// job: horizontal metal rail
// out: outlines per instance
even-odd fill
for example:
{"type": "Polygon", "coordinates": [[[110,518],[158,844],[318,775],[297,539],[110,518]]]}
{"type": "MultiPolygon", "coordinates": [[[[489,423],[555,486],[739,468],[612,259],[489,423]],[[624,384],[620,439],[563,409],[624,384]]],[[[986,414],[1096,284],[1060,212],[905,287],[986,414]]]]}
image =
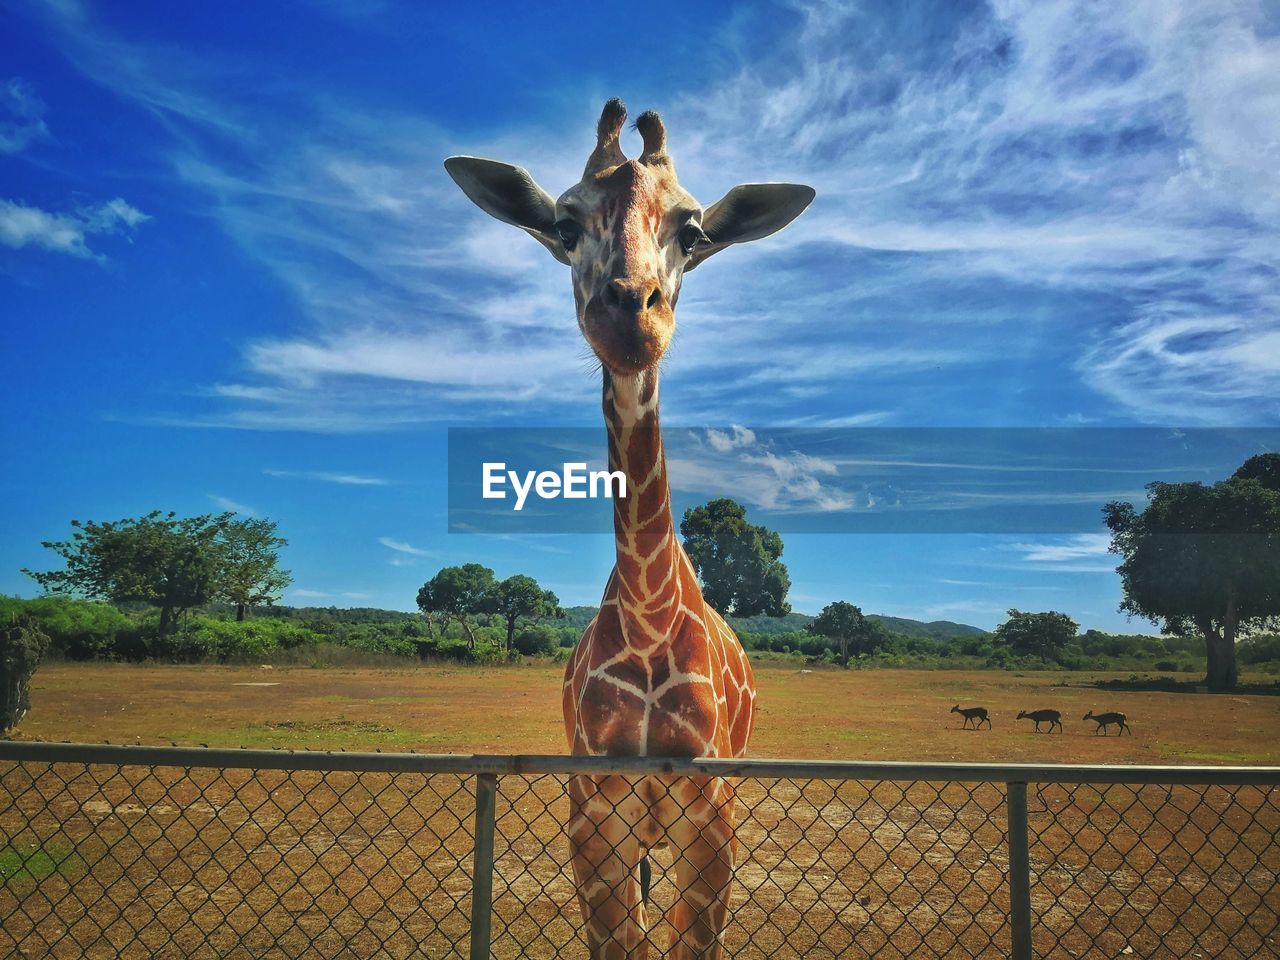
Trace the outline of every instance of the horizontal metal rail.
{"type": "Polygon", "coordinates": [[[554,755],[475,755],[201,748],[19,741],[0,741],[0,761],[129,765],[162,767],[374,772],[400,772],[505,775],[655,775],[824,779],[988,783],[1175,784],[1280,786],[1280,766],[1248,766],[1102,765],[823,761],[775,759],[694,759],[655,757],[593,757],[554,755]]]}

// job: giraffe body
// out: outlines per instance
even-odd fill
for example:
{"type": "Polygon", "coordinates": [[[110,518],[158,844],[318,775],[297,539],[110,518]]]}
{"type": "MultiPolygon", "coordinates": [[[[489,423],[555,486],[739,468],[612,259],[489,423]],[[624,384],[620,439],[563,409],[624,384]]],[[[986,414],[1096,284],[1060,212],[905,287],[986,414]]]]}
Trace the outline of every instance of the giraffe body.
{"type": "MultiPolygon", "coordinates": [[[[693,566],[675,534],[658,414],[659,362],[675,330],[674,312],[684,273],[731,244],[767,237],[799,215],[814,195],[811,188],[786,183],[737,186],[705,211],[679,184],[666,147],[666,131],[656,113],[645,113],[635,123],[645,143],[641,157],[628,161],[618,143],[626,109],[616,100],[607,103],[597,126],[597,143],[580,181],[554,201],[522,169],[479,158],[455,157],[445,161],[447,170],[472,200],[492,215],[527,231],[571,268],[579,328],[602,364],[609,468],[625,472],[627,496],[614,500],[616,560],[596,618],[590,623],[568,662],[562,696],[568,748],[576,755],[703,757],[739,757],[746,752],[754,716],[755,687],[750,665],[735,634],[703,598],[693,566]]],[[[669,915],[672,958],[718,957],[729,912],[735,851],[735,796],[732,784],[722,777],[576,776],[569,781],[571,857],[588,946],[593,958],[646,957],[648,919],[640,888],[640,865],[650,849],[671,849],[676,897],[669,915]]]]}

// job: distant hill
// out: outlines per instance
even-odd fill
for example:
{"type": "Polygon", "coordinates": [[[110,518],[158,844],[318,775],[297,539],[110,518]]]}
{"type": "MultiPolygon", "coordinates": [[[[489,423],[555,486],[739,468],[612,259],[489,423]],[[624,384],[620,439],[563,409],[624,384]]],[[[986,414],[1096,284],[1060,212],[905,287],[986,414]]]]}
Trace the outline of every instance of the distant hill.
{"type": "Polygon", "coordinates": [[[987,631],[972,625],[943,620],[924,622],[916,620],[875,614],[869,614],[868,618],[877,621],[890,632],[908,636],[925,637],[938,641],[959,637],[987,634],[987,631]]]}
{"type": "MultiPolygon", "coordinates": [[[[944,620],[928,622],[869,613],[869,618],[880,623],[890,632],[910,636],[920,636],[939,641],[961,636],[981,635],[987,632],[975,626],[944,620]]],[[[783,617],[758,616],[745,618],[731,617],[727,620],[735,631],[769,635],[803,630],[812,619],[811,615],[793,612],[783,617]]],[[[557,626],[569,626],[583,630],[599,609],[593,606],[566,607],[566,617],[553,623],[557,626]]]]}
{"type": "Polygon", "coordinates": [[[580,630],[584,629],[595,616],[599,608],[595,606],[574,606],[564,608],[566,616],[561,619],[547,622],[557,627],[570,627],[580,630]]]}
{"type": "Polygon", "coordinates": [[[768,635],[804,630],[813,617],[807,614],[793,612],[781,617],[771,617],[762,615],[744,618],[740,617],[730,617],[726,620],[735,631],[740,632],[768,635]]]}
{"type": "MultiPolygon", "coordinates": [[[[320,621],[353,623],[402,622],[421,620],[421,614],[370,608],[301,607],[276,606],[257,609],[257,615],[305,621],[320,621]]],[[[938,641],[957,637],[985,634],[985,630],[971,625],[943,620],[928,622],[869,613],[868,618],[879,622],[890,632],[910,636],[925,637],[938,641]]],[[[727,621],[738,632],[770,635],[804,630],[813,617],[807,614],[794,612],[782,617],[757,616],[745,618],[731,617],[727,621]]],[[[584,630],[598,611],[597,606],[574,606],[565,608],[565,616],[559,620],[547,621],[552,626],[584,630]]],[[[215,604],[210,610],[225,615],[233,614],[234,608],[215,604]]]]}
{"type": "MultiPolygon", "coordinates": [[[[947,621],[924,622],[916,620],[869,613],[868,618],[879,623],[889,632],[910,636],[925,637],[938,641],[960,636],[980,635],[987,631],[971,625],[947,621]]],[[[803,630],[812,619],[811,615],[794,612],[779,618],[761,616],[746,618],[729,618],[729,623],[736,631],[768,635],[803,630]]]]}

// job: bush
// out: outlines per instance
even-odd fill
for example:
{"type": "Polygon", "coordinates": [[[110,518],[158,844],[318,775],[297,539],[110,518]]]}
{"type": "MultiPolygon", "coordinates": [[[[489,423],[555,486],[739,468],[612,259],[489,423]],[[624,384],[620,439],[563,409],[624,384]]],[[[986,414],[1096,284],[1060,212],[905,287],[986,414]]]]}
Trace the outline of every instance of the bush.
{"type": "Polygon", "coordinates": [[[525,628],[514,636],[514,646],[517,652],[525,656],[552,656],[560,646],[560,640],[559,631],[549,626],[537,625],[525,628]]]}
{"type": "Polygon", "coordinates": [[[134,630],[134,624],[125,614],[111,604],[79,600],[63,596],[49,595],[30,600],[0,596],[0,622],[6,622],[20,614],[29,616],[51,640],[49,654],[77,660],[97,658],[112,658],[117,656],[120,636],[134,630]]]}
{"type": "Polygon", "coordinates": [[[0,630],[0,733],[16,726],[29,710],[29,690],[31,677],[49,647],[49,637],[39,629],[35,621],[27,615],[19,615],[10,619],[7,625],[0,630]]]}
{"type": "Polygon", "coordinates": [[[1261,664],[1270,661],[1280,661],[1280,635],[1264,635],[1247,638],[1239,644],[1237,649],[1239,659],[1242,664],[1251,665],[1261,664]]]}
{"type": "Polygon", "coordinates": [[[265,618],[238,622],[193,614],[172,636],[162,638],[157,635],[150,637],[149,652],[154,657],[181,661],[214,660],[218,662],[241,661],[257,661],[270,658],[276,651],[314,642],[319,639],[312,631],[296,624],[270,618],[265,618]]]}

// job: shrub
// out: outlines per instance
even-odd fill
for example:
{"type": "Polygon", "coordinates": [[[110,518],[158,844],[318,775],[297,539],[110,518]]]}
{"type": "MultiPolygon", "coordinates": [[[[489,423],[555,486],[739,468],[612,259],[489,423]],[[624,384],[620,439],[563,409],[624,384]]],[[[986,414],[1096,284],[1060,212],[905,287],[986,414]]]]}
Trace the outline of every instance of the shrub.
{"type": "Polygon", "coordinates": [[[152,656],[183,661],[211,659],[220,662],[269,659],[276,651],[315,642],[319,638],[312,631],[296,624],[271,618],[256,619],[239,622],[194,615],[174,634],[168,638],[152,637],[151,649],[152,656]]]}
{"type": "Polygon", "coordinates": [[[559,632],[550,626],[536,625],[521,630],[514,638],[514,646],[517,652],[526,656],[552,656],[560,646],[559,632]]]}
{"type": "Polygon", "coordinates": [[[29,616],[50,640],[50,654],[77,660],[116,656],[119,635],[133,629],[133,622],[116,607],[106,603],[79,600],[64,596],[49,595],[29,600],[0,596],[0,622],[7,622],[20,613],[29,616]]]}
{"type": "Polygon", "coordinates": [[[6,731],[17,725],[29,710],[29,689],[31,677],[49,647],[49,637],[41,631],[31,617],[24,615],[12,617],[5,628],[0,628],[0,731],[6,731]]]}

